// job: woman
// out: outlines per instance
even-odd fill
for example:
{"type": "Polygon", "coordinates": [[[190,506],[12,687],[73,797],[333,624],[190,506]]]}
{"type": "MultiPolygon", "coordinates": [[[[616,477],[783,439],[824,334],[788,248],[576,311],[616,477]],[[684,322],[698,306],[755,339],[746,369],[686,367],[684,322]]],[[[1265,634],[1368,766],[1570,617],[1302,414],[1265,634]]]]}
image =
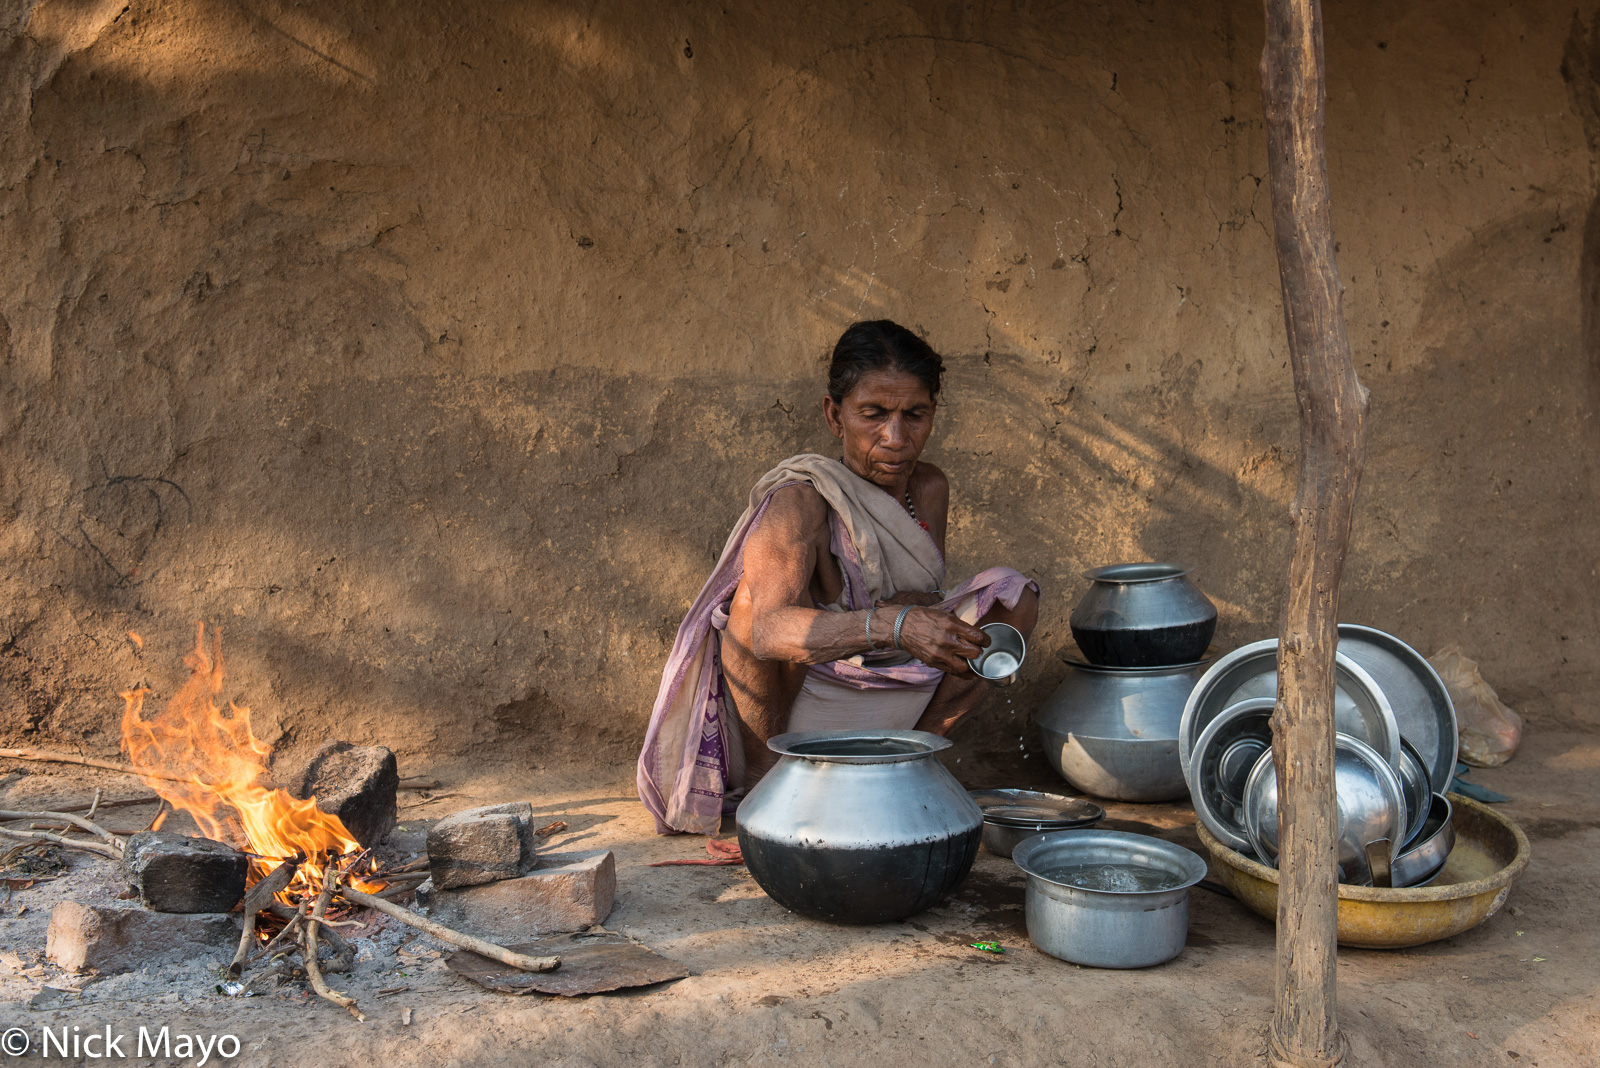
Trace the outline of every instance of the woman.
{"type": "Polygon", "coordinates": [[[736,801],[775,761],[765,742],[787,731],[850,728],[922,729],[944,735],[972,710],[991,685],[973,675],[965,662],[989,642],[980,625],[1001,620],[1029,635],[1037,617],[1038,585],[1013,570],[993,567],[947,593],[943,586],[949,486],[943,471],[919,459],[933,427],[944,365],[927,343],[892,321],[855,323],[843,334],[833,352],[823,416],[843,451],[838,459],[808,453],[793,457],[762,476],[714,571],[677,633],[639,763],[639,793],[662,831],[716,832],[725,800],[736,801]]]}

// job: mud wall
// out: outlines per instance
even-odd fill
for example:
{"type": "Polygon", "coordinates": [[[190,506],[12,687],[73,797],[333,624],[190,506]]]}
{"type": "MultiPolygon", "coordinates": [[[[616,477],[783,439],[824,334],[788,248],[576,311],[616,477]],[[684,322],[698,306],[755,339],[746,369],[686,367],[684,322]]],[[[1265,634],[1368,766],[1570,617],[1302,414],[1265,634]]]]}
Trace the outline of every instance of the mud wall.
{"type": "MultiPolygon", "coordinates": [[[[783,455],[830,445],[818,413],[824,353],[850,320],[890,316],[923,330],[953,369],[930,454],[953,478],[952,572],[1005,562],[1038,577],[1046,593],[1034,673],[1012,698],[1031,707],[1055,684],[1080,569],[1125,558],[1187,559],[1222,610],[1225,645],[1270,634],[1285,561],[1298,432],[1271,248],[1257,74],[1257,3],[669,5],[650,2],[398,4],[264,0],[12,0],[0,21],[0,655],[0,742],[117,749],[118,690],[140,680],[169,695],[197,618],[224,626],[231,695],[252,706],[264,737],[293,753],[334,735],[390,743],[413,769],[461,760],[627,771],[672,637],[755,477],[783,455]]],[[[1600,253],[1585,253],[1597,115],[1589,15],[1557,3],[1340,3],[1327,9],[1331,175],[1351,336],[1373,403],[1370,458],[1347,577],[1345,618],[1390,628],[1426,651],[1459,641],[1513,700],[1580,692],[1597,678],[1594,328],[1583,307],[1600,253]]],[[[1017,756],[1018,720],[990,707],[959,734],[974,751],[1017,756]]]]}

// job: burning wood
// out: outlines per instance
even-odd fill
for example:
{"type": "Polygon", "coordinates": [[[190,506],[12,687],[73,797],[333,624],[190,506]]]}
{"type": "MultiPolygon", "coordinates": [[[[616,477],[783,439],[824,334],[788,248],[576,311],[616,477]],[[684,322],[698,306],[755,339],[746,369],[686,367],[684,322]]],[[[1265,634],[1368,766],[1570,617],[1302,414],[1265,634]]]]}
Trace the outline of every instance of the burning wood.
{"type": "Polygon", "coordinates": [[[330,863],[324,870],[321,888],[310,916],[311,922],[303,925],[304,937],[303,957],[309,979],[319,996],[346,1009],[359,1021],[366,1021],[354,999],[330,988],[324,980],[318,960],[318,935],[323,923],[323,917],[342,874],[336,865],[330,863]]]}
{"type": "MultiPolygon", "coordinates": [[[[329,853],[342,857],[360,846],[338,817],[320,810],[314,797],[299,801],[285,791],[260,785],[268,770],[265,761],[272,748],[253,735],[248,708],[231,703],[225,715],[216,702],[225,673],[219,632],[214,632],[210,650],[206,648],[204,624],[198,625],[195,649],[183,659],[192,675],[163,709],[146,719],[144,705],[147,689],[137,688],[124,692],[123,742],[132,766],[165,802],[191,816],[206,837],[245,847],[258,858],[252,866],[258,880],[289,856],[319,858],[329,853]]],[[[303,865],[298,876],[309,888],[321,879],[322,863],[312,858],[303,865]]]]}

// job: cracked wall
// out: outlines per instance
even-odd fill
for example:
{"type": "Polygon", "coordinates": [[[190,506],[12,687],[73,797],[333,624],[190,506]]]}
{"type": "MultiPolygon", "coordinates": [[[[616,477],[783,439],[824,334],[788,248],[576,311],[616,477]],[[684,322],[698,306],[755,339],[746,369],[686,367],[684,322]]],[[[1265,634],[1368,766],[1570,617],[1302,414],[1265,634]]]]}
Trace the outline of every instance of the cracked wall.
{"type": "MultiPolygon", "coordinates": [[[[824,353],[850,320],[887,315],[922,329],[953,368],[930,456],[953,475],[952,571],[1006,562],[1040,578],[1046,596],[1033,671],[1009,696],[1024,713],[1052,688],[1081,569],[1126,558],[1184,558],[1222,610],[1224,644],[1270,634],[1286,556],[1297,433],[1271,247],[1257,76],[1257,4],[843,4],[703,10],[641,2],[427,5],[260,0],[13,2],[1,9],[0,261],[0,742],[116,750],[117,691],[142,680],[169,695],[196,618],[224,626],[234,694],[288,754],[336,735],[391,744],[413,768],[462,760],[627,769],[672,636],[756,476],[787,453],[829,447],[818,410],[824,353]]],[[[1508,696],[1582,692],[1600,667],[1594,589],[1593,344],[1586,342],[1585,237],[1593,199],[1588,15],[1552,5],[1343,3],[1327,11],[1331,176],[1352,344],[1373,400],[1371,451],[1348,571],[1345,618],[1389,628],[1427,652],[1459,640],[1508,696]]],[[[1034,737],[999,701],[958,733],[969,753],[1013,760],[1034,737]]]]}

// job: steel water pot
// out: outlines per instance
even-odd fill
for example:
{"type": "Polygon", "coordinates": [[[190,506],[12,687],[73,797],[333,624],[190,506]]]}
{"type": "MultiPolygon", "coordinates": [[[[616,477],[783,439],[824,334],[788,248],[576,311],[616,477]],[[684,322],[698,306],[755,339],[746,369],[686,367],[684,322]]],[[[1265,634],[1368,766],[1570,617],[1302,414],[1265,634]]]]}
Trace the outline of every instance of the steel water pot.
{"type": "Polygon", "coordinates": [[[778,903],[796,913],[835,923],[870,924],[904,919],[937,903],[965,877],[975,858],[982,832],[983,812],[935,755],[953,744],[945,737],[914,730],[848,730],[799,732],[776,736],[767,745],[782,758],[747,795],[737,810],[738,839],[749,871],[760,887],[778,903]]]}
{"type": "Polygon", "coordinates": [[[1210,660],[1186,666],[1137,669],[1102,668],[1069,659],[1067,675],[1035,716],[1047,758],[1058,773],[1076,788],[1097,797],[1136,802],[1157,802],[1188,796],[1180,757],[1179,738],[1182,711],[1193,687],[1210,665],[1210,660]]]}
{"type": "Polygon", "coordinates": [[[1069,622],[1076,644],[1090,663],[1110,667],[1149,667],[1192,663],[1202,658],[1215,632],[1218,614],[1214,604],[1186,577],[1192,569],[1169,563],[1148,562],[1119,564],[1083,572],[1092,583],[1071,614],[1069,622]]]}

